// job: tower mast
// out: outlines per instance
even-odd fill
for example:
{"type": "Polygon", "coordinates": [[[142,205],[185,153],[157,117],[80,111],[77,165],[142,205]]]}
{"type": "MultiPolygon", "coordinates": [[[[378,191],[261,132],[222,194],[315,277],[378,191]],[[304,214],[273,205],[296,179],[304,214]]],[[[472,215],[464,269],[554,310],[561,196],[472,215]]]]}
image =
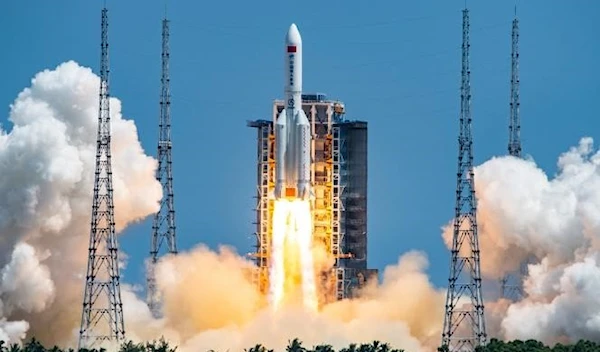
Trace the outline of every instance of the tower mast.
{"type": "Polygon", "coordinates": [[[447,346],[450,352],[461,351],[472,351],[478,346],[485,344],[486,340],[486,333],[484,317],[484,308],[481,290],[480,253],[478,238],[476,212],[477,208],[474,184],[473,157],[473,142],[471,126],[472,119],[470,107],[471,95],[470,89],[469,44],[469,16],[468,9],[463,9],[462,73],[459,142],[456,200],[449,282],[445,308],[445,316],[442,337],[442,345],[447,346]]]}
{"type": "Polygon", "coordinates": [[[508,146],[508,151],[510,155],[521,158],[521,148],[520,131],[521,127],[520,122],[520,115],[519,78],[519,50],[518,46],[519,36],[519,23],[516,14],[512,24],[512,40],[511,63],[511,82],[510,105],[509,141],[508,146]]]}
{"type": "Polygon", "coordinates": [[[118,262],[118,247],[115,232],[112,173],[111,162],[111,132],[109,98],[109,61],[107,8],[103,7],[101,14],[101,52],[99,112],[97,138],[96,161],[88,261],[79,342],[79,348],[90,347],[98,342],[109,341],[118,343],[125,339],[125,334],[120,287],[120,278],[118,262]]]}
{"type": "MultiPolygon", "coordinates": [[[[512,23],[512,39],[511,62],[511,78],[510,101],[509,133],[508,150],[509,155],[519,158],[521,158],[522,147],[521,146],[520,131],[521,127],[520,122],[519,68],[519,50],[518,46],[519,36],[519,22],[516,16],[516,6],[515,8],[515,17],[512,23]]],[[[522,280],[527,271],[527,261],[521,264],[518,273],[507,274],[501,280],[502,297],[515,301],[523,297],[522,280]]]]}
{"type": "Polygon", "coordinates": [[[149,271],[147,280],[148,296],[148,303],[152,314],[156,317],[160,316],[161,306],[161,298],[156,286],[155,267],[158,261],[163,242],[165,242],[169,254],[177,254],[174,200],[172,168],[171,116],[170,109],[169,46],[169,21],[165,16],[162,22],[162,67],[158,148],[158,167],[156,173],[156,179],[161,183],[163,194],[159,210],[154,217],[152,229],[152,241],[150,255],[149,271]]]}

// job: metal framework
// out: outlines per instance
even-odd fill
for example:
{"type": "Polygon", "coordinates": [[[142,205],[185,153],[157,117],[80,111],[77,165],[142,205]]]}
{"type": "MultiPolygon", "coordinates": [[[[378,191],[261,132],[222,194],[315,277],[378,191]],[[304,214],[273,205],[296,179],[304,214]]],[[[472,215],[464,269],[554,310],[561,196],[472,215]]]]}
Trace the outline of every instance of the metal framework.
{"type": "Polygon", "coordinates": [[[254,224],[257,226],[255,251],[254,256],[256,268],[252,273],[252,279],[259,291],[264,293],[268,291],[269,283],[269,270],[271,247],[273,206],[274,200],[269,197],[270,192],[274,189],[274,171],[275,167],[274,150],[274,136],[271,122],[264,120],[257,121],[248,123],[249,126],[257,128],[258,134],[258,167],[257,206],[256,210],[257,218],[254,224]]]}
{"type": "Polygon", "coordinates": [[[79,348],[88,347],[107,341],[119,343],[125,339],[124,322],[119,280],[118,247],[115,231],[112,172],[111,165],[111,133],[109,99],[109,66],[108,25],[107,8],[102,8],[100,85],[96,161],[88,261],[79,342],[79,348]]]}
{"type": "MultiPolygon", "coordinates": [[[[511,63],[511,79],[510,102],[509,134],[508,151],[510,155],[520,158],[522,157],[521,153],[522,149],[521,145],[520,132],[521,127],[520,122],[519,69],[519,52],[518,48],[519,32],[519,26],[515,11],[515,18],[512,24],[512,40],[511,63]]],[[[518,273],[511,273],[504,276],[501,280],[501,288],[502,296],[510,300],[517,301],[523,297],[522,279],[527,273],[527,261],[521,263],[518,273]]]]}
{"type": "Polygon", "coordinates": [[[515,17],[512,24],[512,40],[511,63],[511,81],[510,104],[509,142],[508,145],[508,149],[509,155],[521,158],[520,121],[520,115],[519,78],[519,51],[518,47],[519,35],[519,29],[518,18],[515,17]]]}
{"type": "Polygon", "coordinates": [[[344,159],[341,153],[343,138],[340,132],[340,127],[335,124],[332,128],[332,174],[331,178],[332,182],[332,200],[331,217],[332,221],[331,240],[331,252],[334,259],[335,257],[334,272],[334,276],[336,279],[335,288],[336,286],[335,294],[337,300],[341,300],[347,297],[348,292],[347,288],[348,284],[346,277],[346,271],[343,264],[342,258],[344,257],[341,247],[344,237],[344,230],[342,212],[343,210],[342,195],[344,188],[342,177],[340,173],[344,159]]]}
{"type": "Polygon", "coordinates": [[[477,211],[474,183],[473,160],[473,142],[471,126],[472,120],[470,106],[471,101],[469,55],[470,44],[469,39],[469,15],[466,8],[463,13],[462,73],[459,143],[456,201],[449,281],[445,309],[445,315],[442,336],[442,345],[447,346],[450,352],[459,351],[473,351],[476,347],[486,344],[486,333],[484,317],[484,306],[482,296],[480,266],[480,252],[478,239],[476,209],[477,211]]]}
{"type": "MultiPolygon", "coordinates": [[[[336,260],[331,272],[325,272],[320,274],[321,296],[326,301],[338,300],[348,297],[351,275],[344,266],[342,259],[351,257],[344,253],[344,232],[343,199],[344,183],[342,168],[344,160],[341,150],[344,144],[341,128],[334,123],[343,116],[343,103],[325,100],[322,94],[303,96],[303,107],[309,117],[312,135],[311,152],[312,157],[311,180],[315,195],[312,205],[314,243],[322,245],[336,260]]],[[[274,201],[269,196],[274,190],[274,172],[275,168],[273,122],[265,120],[250,121],[247,125],[258,129],[258,177],[256,233],[256,250],[253,254],[256,268],[252,274],[253,281],[262,293],[268,290],[273,207],[274,201]]],[[[283,101],[276,100],[273,105],[273,121],[283,108],[283,101]]]]}
{"type": "Polygon", "coordinates": [[[517,273],[506,274],[501,280],[502,297],[513,301],[517,301],[523,298],[524,294],[522,284],[522,280],[527,274],[527,260],[520,264],[520,265],[517,273]]]}
{"type": "Polygon", "coordinates": [[[172,161],[171,120],[170,108],[169,45],[169,20],[165,18],[162,22],[162,65],[159,128],[158,149],[157,153],[158,163],[155,179],[161,183],[163,195],[159,210],[154,216],[152,230],[152,239],[147,281],[148,294],[147,299],[150,310],[155,317],[159,317],[161,313],[161,298],[156,286],[155,267],[161,254],[162,242],[166,242],[167,251],[171,254],[177,254],[175,217],[173,184],[172,161]]]}

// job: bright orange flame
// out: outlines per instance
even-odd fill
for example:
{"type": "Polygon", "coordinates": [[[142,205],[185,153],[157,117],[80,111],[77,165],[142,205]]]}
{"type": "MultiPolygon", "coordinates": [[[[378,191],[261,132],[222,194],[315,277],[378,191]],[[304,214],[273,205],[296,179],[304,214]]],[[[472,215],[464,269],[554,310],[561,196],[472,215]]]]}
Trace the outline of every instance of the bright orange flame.
{"type": "Polygon", "coordinates": [[[315,274],[312,250],[312,219],[309,201],[295,200],[277,200],[274,205],[273,222],[273,230],[271,252],[271,265],[269,278],[270,286],[270,304],[275,310],[285,303],[294,301],[297,295],[301,293],[304,307],[313,311],[317,309],[318,303],[315,281],[315,274]],[[297,292],[300,286],[302,292],[297,292]]]}

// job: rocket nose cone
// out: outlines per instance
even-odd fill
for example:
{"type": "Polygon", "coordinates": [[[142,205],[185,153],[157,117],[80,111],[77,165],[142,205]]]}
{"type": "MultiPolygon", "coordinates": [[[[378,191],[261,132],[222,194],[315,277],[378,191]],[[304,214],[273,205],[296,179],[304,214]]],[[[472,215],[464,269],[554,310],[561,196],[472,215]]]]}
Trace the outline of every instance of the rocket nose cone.
{"type": "Polygon", "coordinates": [[[286,44],[293,44],[297,45],[301,44],[301,37],[297,27],[295,23],[293,23],[289,28],[286,37],[286,44]]]}

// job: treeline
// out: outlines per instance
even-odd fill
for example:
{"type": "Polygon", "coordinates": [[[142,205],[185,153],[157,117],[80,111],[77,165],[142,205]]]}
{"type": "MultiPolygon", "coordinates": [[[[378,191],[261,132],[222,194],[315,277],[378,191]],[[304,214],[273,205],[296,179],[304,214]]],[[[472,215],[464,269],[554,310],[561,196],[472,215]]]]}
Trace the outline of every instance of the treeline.
{"type": "MultiPolygon", "coordinates": [[[[491,339],[486,346],[477,348],[474,352],[600,352],[600,344],[585,340],[581,340],[574,344],[570,345],[566,345],[558,344],[552,347],[547,346],[540,342],[535,340],[522,341],[518,340],[506,342],[495,339],[491,339]]],[[[377,341],[367,344],[352,344],[337,351],[330,345],[318,345],[311,348],[304,347],[299,339],[295,339],[289,342],[285,352],[411,352],[400,349],[395,349],[389,344],[377,341]]],[[[177,347],[169,345],[163,338],[157,341],[136,344],[131,341],[122,344],[118,352],[177,352],[177,347]]],[[[74,349],[63,350],[56,346],[49,348],[44,347],[41,343],[34,338],[21,346],[17,344],[7,345],[4,341],[0,341],[0,352],[75,352],[74,349]]],[[[251,348],[244,349],[244,352],[275,352],[259,343],[251,348]]],[[[77,352],[111,352],[104,349],[81,349],[77,352]]],[[[443,346],[437,349],[440,352],[446,352],[449,350],[443,346]]],[[[212,350],[208,352],[216,352],[212,350]]]]}
{"type": "Polygon", "coordinates": [[[552,347],[547,346],[540,342],[535,340],[522,341],[518,340],[506,342],[495,339],[491,339],[485,347],[480,348],[475,352],[600,352],[600,344],[586,340],[579,340],[576,344],[567,345],[557,344],[552,347]]]}

